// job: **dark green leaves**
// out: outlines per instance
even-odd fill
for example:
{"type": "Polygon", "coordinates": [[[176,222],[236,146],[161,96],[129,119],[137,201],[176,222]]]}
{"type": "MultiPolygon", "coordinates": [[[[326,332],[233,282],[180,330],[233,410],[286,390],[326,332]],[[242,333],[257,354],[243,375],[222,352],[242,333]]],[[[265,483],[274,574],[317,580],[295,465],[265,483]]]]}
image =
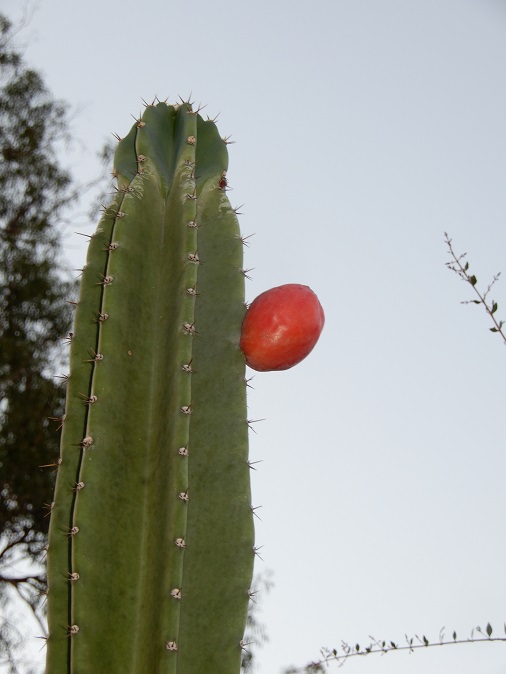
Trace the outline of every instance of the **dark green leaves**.
{"type": "Polygon", "coordinates": [[[71,197],[69,176],[60,166],[56,156],[56,143],[66,136],[65,106],[52,98],[39,74],[24,66],[21,55],[12,49],[13,30],[7,18],[0,16],[0,259],[0,400],[4,401],[0,409],[0,465],[3,478],[0,488],[0,532],[11,538],[30,532],[24,539],[33,555],[44,546],[43,537],[47,530],[48,518],[42,504],[51,502],[53,478],[50,470],[41,471],[38,465],[51,463],[58,455],[58,432],[48,418],[63,415],[63,391],[52,377],[63,353],[65,336],[69,330],[71,315],[70,300],[73,285],[63,279],[58,262],[61,250],[60,217],[71,197]]]}

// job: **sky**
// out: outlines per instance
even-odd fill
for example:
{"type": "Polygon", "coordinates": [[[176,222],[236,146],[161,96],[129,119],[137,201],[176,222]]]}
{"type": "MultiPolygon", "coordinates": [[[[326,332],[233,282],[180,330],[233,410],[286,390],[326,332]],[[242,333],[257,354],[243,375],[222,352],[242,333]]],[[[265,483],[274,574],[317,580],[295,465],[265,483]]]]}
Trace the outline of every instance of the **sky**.
{"type": "MultiPolygon", "coordinates": [[[[465,253],[482,289],[506,266],[506,6],[505,0],[256,0],[194,0],[189,3],[41,0],[24,6],[17,0],[3,0],[1,11],[15,21],[28,6],[29,23],[16,37],[28,63],[39,69],[54,96],[70,103],[73,142],[62,150],[62,161],[83,184],[101,173],[97,154],[113,132],[124,136],[146,100],[184,97],[208,105],[202,113],[217,118],[221,134],[231,135],[229,177],[231,205],[240,206],[242,234],[254,234],[246,251],[246,268],[254,268],[246,293],[249,301],[268,288],[286,283],[306,283],[317,293],[326,313],[326,328],[310,357],[289,372],[256,374],[249,395],[249,416],[260,421],[251,435],[251,460],[260,462],[252,475],[254,505],[259,505],[255,539],[262,548],[256,571],[272,573],[273,589],[258,602],[269,641],[258,653],[258,674],[279,674],[284,667],[318,659],[320,646],[339,647],[342,640],[367,646],[369,636],[398,642],[416,633],[437,641],[440,628],[467,638],[474,626],[490,624],[504,635],[506,595],[504,387],[506,349],[482,307],[460,303],[472,298],[471,288],[446,268],[445,230],[459,253],[465,253]]],[[[506,643],[455,646],[349,660],[343,670],[352,674],[505,673],[506,643]]],[[[68,266],[83,266],[87,241],[72,232],[92,233],[95,226],[86,216],[92,196],[84,194],[64,235],[68,266]]],[[[506,288],[500,280],[490,292],[499,305],[497,317],[506,319],[506,288]]],[[[40,662],[40,641],[29,640],[26,645],[40,662]]]]}

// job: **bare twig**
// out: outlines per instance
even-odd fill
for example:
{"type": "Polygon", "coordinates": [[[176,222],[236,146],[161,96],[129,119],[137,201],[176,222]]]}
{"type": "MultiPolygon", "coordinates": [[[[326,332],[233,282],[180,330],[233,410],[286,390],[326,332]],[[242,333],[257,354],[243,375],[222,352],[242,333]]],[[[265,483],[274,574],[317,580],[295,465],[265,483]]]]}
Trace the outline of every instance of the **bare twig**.
{"type": "MultiPolygon", "coordinates": [[[[324,672],[331,662],[336,662],[338,667],[342,666],[350,657],[364,656],[376,653],[385,654],[392,651],[407,651],[412,652],[418,649],[439,646],[460,645],[469,643],[490,642],[506,642],[506,636],[494,636],[492,626],[488,622],[486,628],[474,627],[469,638],[458,638],[456,631],[452,633],[452,639],[445,639],[444,626],[440,631],[438,641],[430,642],[425,635],[411,637],[405,636],[405,642],[399,642],[379,640],[369,635],[370,642],[368,646],[362,647],[358,644],[351,646],[343,640],[339,649],[321,648],[322,657],[320,660],[309,663],[304,668],[296,668],[292,667],[285,670],[283,674],[313,674],[317,672],[324,672]],[[475,632],[479,633],[479,637],[474,636],[475,632]]],[[[506,635],[506,623],[503,630],[506,635]]]]}
{"type": "Polygon", "coordinates": [[[34,617],[38,623],[44,635],[47,631],[47,627],[43,618],[39,615],[39,611],[41,608],[45,594],[44,588],[34,584],[28,583],[31,590],[35,590],[35,594],[30,595],[30,593],[25,594],[23,591],[23,585],[14,585],[15,590],[20,598],[30,609],[34,617]]]}
{"type": "Polygon", "coordinates": [[[491,332],[499,333],[506,345],[506,336],[503,330],[504,321],[498,321],[495,315],[498,308],[497,302],[493,300],[489,301],[488,296],[494,284],[499,280],[500,272],[495,275],[484,293],[480,292],[477,287],[477,277],[469,272],[469,263],[465,259],[467,254],[456,255],[452,246],[452,240],[445,231],[445,241],[452,260],[445,265],[451,270],[455,272],[461,279],[470,284],[479,299],[463,301],[462,304],[482,304],[494,323],[494,327],[490,328],[491,332]]]}

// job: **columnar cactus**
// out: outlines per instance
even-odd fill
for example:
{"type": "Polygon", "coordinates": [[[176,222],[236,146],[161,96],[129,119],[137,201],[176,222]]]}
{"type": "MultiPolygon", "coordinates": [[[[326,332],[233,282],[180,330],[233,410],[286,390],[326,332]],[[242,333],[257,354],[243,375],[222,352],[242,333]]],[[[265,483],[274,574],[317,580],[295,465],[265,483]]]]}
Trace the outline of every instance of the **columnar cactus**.
{"type": "Polygon", "coordinates": [[[118,146],[115,157],[116,193],[90,242],[71,339],[70,367],[61,451],[48,543],[48,635],[47,674],[236,674],[239,670],[254,556],[254,539],[250,493],[244,357],[239,346],[244,300],[243,246],[236,216],[226,196],[227,148],[212,121],[206,121],[185,102],[178,106],[150,104],[118,146]]]}

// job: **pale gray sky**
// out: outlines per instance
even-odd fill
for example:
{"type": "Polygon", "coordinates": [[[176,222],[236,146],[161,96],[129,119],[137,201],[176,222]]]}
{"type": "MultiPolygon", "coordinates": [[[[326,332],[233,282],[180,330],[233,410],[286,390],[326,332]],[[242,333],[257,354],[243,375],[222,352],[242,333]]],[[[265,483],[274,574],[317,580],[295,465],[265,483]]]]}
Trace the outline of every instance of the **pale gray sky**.
{"type": "MultiPolygon", "coordinates": [[[[473,626],[490,621],[498,631],[506,619],[506,597],[504,388],[506,351],[481,308],[458,303],[470,297],[468,288],[445,268],[444,230],[452,234],[457,250],[466,251],[482,288],[501,270],[506,273],[506,3],[502,0],[289,0],[161,2],[157,0],[72,3],[62,0],[39,0],[29,26],[19,35],[29,62],[40,69],[53,92],[73,106],[75,147],[65,155],[80,180],[92,179],[100,170],[95,155],[112,131],[124,136],[145,99],[192,95],[212,118],[220,111],[219,129],[237,142],[230,146],[230,195],[233,205],[245,204],[241,224],[245,236],[254,232],[245,265],[255,268],[247,290],[249,300],[267,288],[292,281],[307,284],[319,295],[328,321],[318,346],[304,363],[285,373],[256,374],[249,399],[251,418],[265,418],[251,438],[252,460],[264,460],[253,475],[254,502],[261,506],[256,542],[263,546],[258,570],[273,569],[275,587],[261,604],[270,642],[259,654],[260,674],[275,674],[290,663],[302,665],[318,656],[320,646],[339,646],[341,639],[364,645],[370,635],[400,642],[406,632],[436,639],[441,626],[467,637],[473,626]]],[[[506,666],[506,643],[374,656],[346,663],[349,674],[504,673],[506,666]]],[[[69,236],[67,250],[73,267],[83,266],[86,240],[69,236]]],[[[499,317],[506,318],[505,282],[494,288],[499,317]]],[[[19,0],[4,0],[2,10],[14,19],[20,15],[19,0]]],[[[91,233],[94,226],[81,217],[82,230],[91,233]]],[[[86,199],[75,210],[86,211],[86,199]]]]}

